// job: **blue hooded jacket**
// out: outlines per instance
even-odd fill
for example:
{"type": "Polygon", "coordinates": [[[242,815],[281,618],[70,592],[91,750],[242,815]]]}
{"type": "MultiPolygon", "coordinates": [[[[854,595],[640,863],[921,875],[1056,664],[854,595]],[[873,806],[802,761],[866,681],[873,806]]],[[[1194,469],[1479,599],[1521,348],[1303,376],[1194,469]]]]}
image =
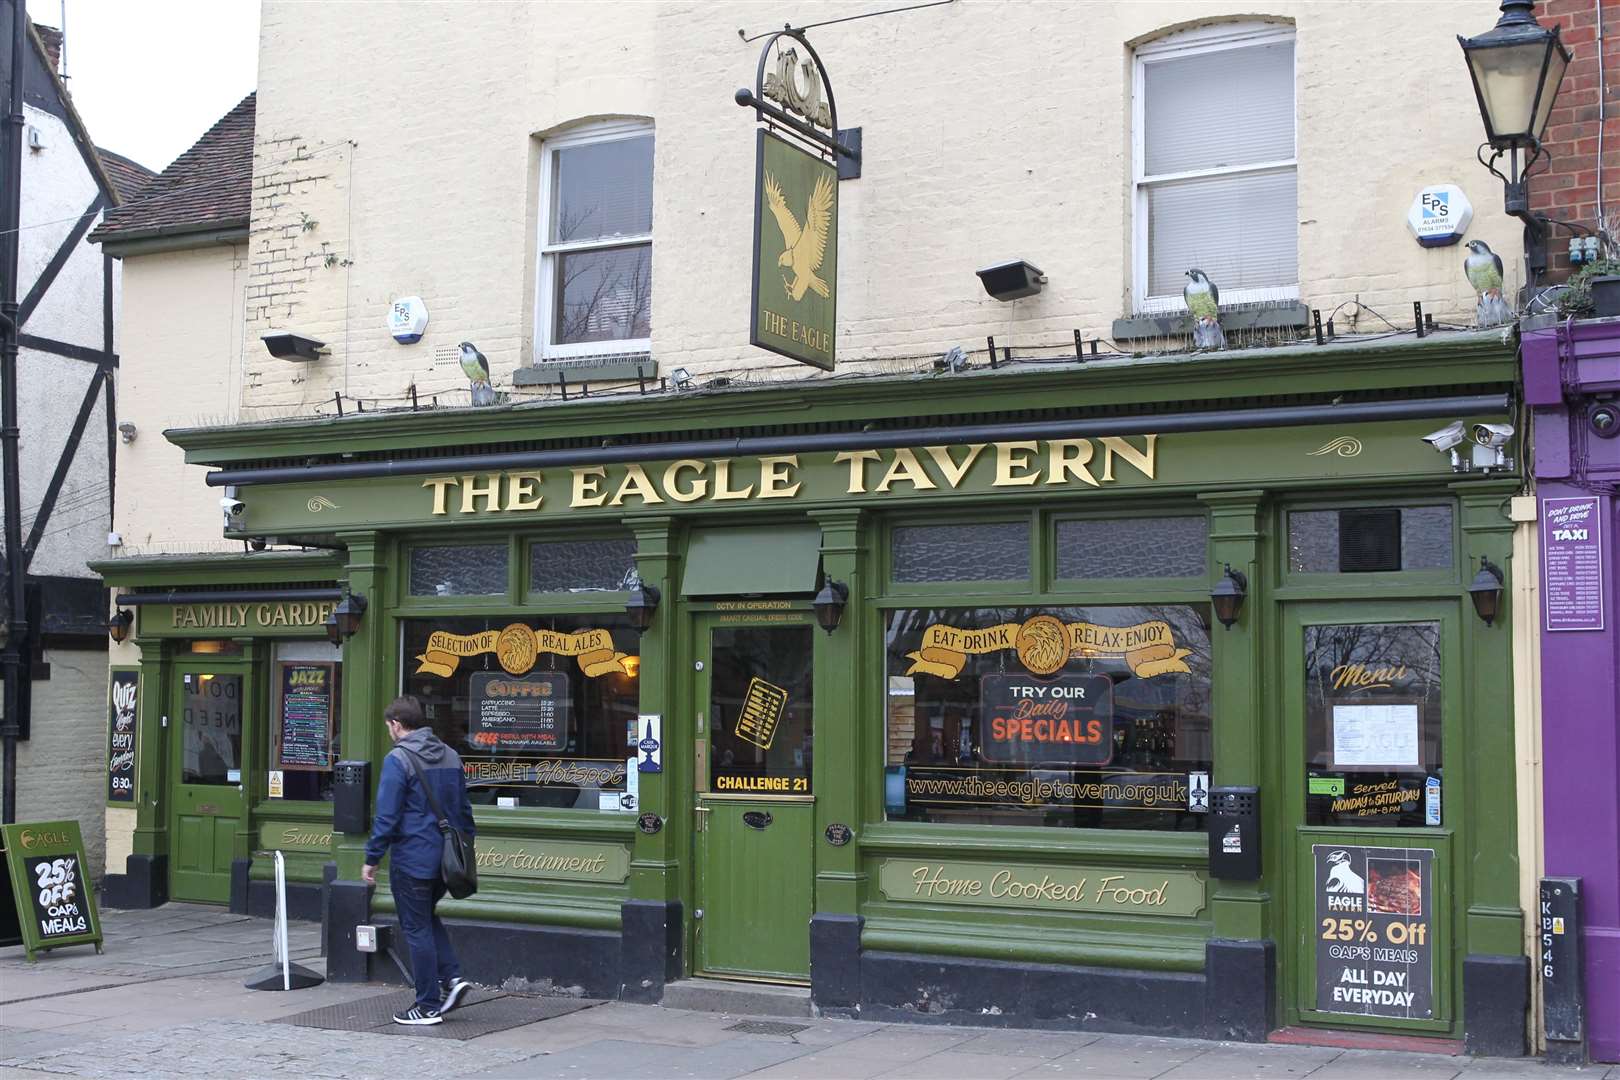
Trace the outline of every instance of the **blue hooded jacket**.
{"type": "Polygon", "coordinates": [[[469,841],[476,834],[460,757],[426,727],[408,732],[385,757],[379,782],[372,835],[366,844],[366,864],[377,865],[392,846],[391,872],[433,881],[440,877],[444,841],[430,804],[406,753],[413,752],[419,759],[424,775],[447,818],[469,841]]]}

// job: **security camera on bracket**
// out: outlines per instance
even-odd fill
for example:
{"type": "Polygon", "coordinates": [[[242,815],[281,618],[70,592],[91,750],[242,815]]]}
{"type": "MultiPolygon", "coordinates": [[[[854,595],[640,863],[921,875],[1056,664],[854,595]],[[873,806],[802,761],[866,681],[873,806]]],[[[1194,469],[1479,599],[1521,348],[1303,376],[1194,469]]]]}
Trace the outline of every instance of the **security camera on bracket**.
{"type": "Polygon", "coordinates": [[[1459,455],[1457,448],[1466,441],[1466,427],[1462,421],[1455,421],[1423,437],[1423,441],[1438,452],[1449,453],[1451,466],[1454,472],[1466,472],[1470,470],[1470,463],[1459,455]]]}
{"type": "Polygon", "coordinates": [[[1475,423],[1470,430],[1475,445],[1472,451],[1473,466],[1482,472],[1513,469],[1513,459],[1503,450],[1515,434],[1515,429],[1512,425],[1499,423],[1475,423]]]}

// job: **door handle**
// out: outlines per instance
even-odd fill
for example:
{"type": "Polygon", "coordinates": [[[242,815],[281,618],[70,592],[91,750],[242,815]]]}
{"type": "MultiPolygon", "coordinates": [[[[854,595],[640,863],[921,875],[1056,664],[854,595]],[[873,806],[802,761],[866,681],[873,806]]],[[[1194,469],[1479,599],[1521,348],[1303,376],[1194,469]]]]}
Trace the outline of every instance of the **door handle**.
{"type": "Polygon", "coordinates": [[[697,804],[693,809],[696,816],[695,823],[695,832],[706,832],[706,825],[707,815],[711,812],[711,808],[697,804]]]}

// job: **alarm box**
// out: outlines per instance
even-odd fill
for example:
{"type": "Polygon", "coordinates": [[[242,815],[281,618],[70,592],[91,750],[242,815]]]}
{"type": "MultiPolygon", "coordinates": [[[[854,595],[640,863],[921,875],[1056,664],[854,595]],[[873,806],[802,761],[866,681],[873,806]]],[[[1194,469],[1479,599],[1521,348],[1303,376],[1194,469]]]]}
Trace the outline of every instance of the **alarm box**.
{"type": "Polygon", "coordinates": [[[1210,872],[1212,877],[1227,880],[1259,880],[1262,871],[1260,839],[1260,805],[1259,788],[1250,786],[1226,786],[1212,788],[1207,822],[1210,872]]]}
{"type": "Polygon", "coordinates": [[[334,768],[334,830],[348,834],[368,834],[370,829],[371,763],[363,760],[338,761],[334,768]]]}

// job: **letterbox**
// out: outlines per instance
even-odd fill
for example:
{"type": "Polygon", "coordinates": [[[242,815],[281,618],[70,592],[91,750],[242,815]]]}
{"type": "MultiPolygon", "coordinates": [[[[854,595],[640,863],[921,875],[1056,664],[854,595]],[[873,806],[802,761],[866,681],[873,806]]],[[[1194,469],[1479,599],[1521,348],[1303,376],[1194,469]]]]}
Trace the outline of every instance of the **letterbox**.
{"type": "Polygon", "coordinates": [[[370,829],[371,762],[362,760],[338,761],[334,769],[334,827],[337,832],[352,834],[368,834],[370,829]]]}
{"type": "Polygon", "coordinates": [[[1209,862],[1211,877],[1228,880],[1258,880],[1261,876],[1260,817],[1259,788],[1250,786],[1227,786],[1213,788],[1211,795],[1211,808],[1208,818],[1209,862]]]}

